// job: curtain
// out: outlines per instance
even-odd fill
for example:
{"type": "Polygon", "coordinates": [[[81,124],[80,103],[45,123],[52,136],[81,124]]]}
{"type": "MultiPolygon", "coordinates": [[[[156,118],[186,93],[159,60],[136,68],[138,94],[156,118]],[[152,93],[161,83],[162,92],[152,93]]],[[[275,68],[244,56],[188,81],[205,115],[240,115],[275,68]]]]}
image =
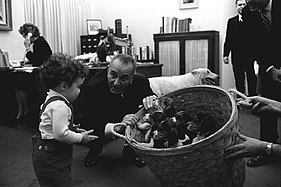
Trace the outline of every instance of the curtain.
{"type": "Polygon", "coordinates": [[[40,31],[42,36],[44,36],[52,48],[53,52],[61,52],[69,54],[73,56],[77,56],[81,53],[80,44],[80,35],[87,33],[86,24],[86,20],[94,17],[93,12],[93,0],[24,0],[25,22],[32,23],[38,27],[40,31]]]}

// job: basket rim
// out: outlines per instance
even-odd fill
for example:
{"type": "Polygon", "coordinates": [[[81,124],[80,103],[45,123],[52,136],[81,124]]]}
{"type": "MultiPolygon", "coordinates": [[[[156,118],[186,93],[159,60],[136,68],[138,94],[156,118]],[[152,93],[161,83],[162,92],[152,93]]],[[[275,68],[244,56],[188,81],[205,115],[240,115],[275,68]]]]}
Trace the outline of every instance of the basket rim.
{"type": "MultiPolygon", "coordinates": [[[[197,145],[205,142],[210,141],[218,134],[227,129],[229,125],[234,119],[235,115],[238,115],[235,113],[235,109],[237,110],[236,102],[235,101],[231,94],[225,89],[222,88],[218,86],[210,85],[195,85],[197,86],[193,86],[177,90],[173,92],[171,92],[160,97],[164,97],[171,94],[172,93],[182,92],[183,90],[198,89],[196,88],[202,89],[206,89],[219,90],[220,92],[225,94],[230,99],[232,110],[231,114],[227,122],[219,129],[214,133],[206,138],[203,139],[197,142],[186,145],[181,146],[177,147],[165,148],[151,148],[142,146],[135,143],[130,142],[132,141],[128,141],[129,144],[134,147],[140,150],[144,151],[163,152],[163,151],[167,152],[174,152],[180,150],[184,150],[184,149],[193,147],[197,145]]],[[[126,138],[129,140],[129,139],[126,133],[126,138]]]]}

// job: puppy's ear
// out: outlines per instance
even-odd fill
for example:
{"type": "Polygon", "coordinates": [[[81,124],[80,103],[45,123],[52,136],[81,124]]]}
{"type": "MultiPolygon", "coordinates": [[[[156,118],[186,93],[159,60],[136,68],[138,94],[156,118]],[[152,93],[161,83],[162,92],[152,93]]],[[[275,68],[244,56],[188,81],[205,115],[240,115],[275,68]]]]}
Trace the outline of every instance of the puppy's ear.
{"type": "Polygon", "coordinates": [[[158,124],[165,119],[165,114],[162,112],[156,112],[152,113],[152,118],[153,122],[157,124],[158,122],[158,124]]]}
{"type": "Polygon", "coordinates": [[[174,103],[172,99],[168,97],[163,97],[161,103],[161,105],[163,109],[163,111],[166,116],[167,117],[171,117],[175,116],[176,112],[176,111],[174,107],[174,103]]]}
{"type": "Polygon", "coordinates": [[[168,143],[169,147],[170,147],[176,144],[177,142],[178,144],[178,130],[177,132],[176,128],[172,128],[168,136],[168,143]]]}
{"type": "Polygon", "coordinates": [[[197,75],[201,72],[198,71],[198,69],[195,69],[191,71],[191,74],[196,75],[197,75]]]}
{"type": "Polygon", "coordinates": [[[188,122],[192,120],[191,116],[186,112],[184,111],[180,111],[178,112],[177,112],[175,116],[177,120],[181,121],[186,124],[188,122]]]}
{"type": "Polygon", "coordinates": [[[163,111],[166,117],[171,117],[175,116],[176,112],[175,108],[173,107],[175,106],[169,106],[165,107],[163,111]]]}

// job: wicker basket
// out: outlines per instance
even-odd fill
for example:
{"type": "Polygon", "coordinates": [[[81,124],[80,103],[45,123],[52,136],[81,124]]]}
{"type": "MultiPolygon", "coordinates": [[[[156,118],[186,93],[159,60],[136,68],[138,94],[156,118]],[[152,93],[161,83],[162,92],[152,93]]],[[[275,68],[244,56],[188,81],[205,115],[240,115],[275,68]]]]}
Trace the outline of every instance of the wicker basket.
{"type": "Polygon", "coordinates": [[[137,129],[127,128],[125,135],[129,144],[141,158],[145,161],[147,166],[160,182],[164,186],[214,186],[214,187],[243,186],[245,179],[245,163],[244,159],[240,159],[233,161],[228,161],[224,160],[224,150],[227,146],[235,144],[239,141],[237,137],[238,125],[238,111],[234,100],[230,94],[222,88],[215,86],[195,86],[175,91],[166,95],[164,95],[173,99],[177,111],[182,110],[188,111],[192,115],[200,111],[207,112],[213,117],[219,126],[219,130],[212,135],[196,143],[174,148],[151,148],[143,147],[129,140],[135,139],[139,142],[143,142],[144,138],[142,134],[137,129]]]}

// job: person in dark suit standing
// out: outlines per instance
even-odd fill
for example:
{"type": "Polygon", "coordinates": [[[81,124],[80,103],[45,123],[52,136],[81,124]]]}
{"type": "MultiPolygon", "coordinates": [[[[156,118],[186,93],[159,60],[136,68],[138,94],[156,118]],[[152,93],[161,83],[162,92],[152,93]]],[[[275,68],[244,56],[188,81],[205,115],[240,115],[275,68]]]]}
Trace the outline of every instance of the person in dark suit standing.
{"type": "MultiPolygon", "coordinates": [[[[243,18],[248,30],[252,34],[248,37],[251,44],[251,50],[259,66],[259,76],[261,80],[261,96],[274,100],[281,101],[281,72],[280,68],[281,64],[279,56],[281,50],[276,46],[280,45],[280,35],[281,17],[280,13],[281,5],[281,0],[246,0],[247,6],[243,10],[243,18]]],[[[260,118],[260,140],[270,142],[277,143],[278,138],[277,125],[278,115],[271,113],[264,113],[260,118]]],[[[265,155],[259,155],[248,160],[247,166],[252,167],[260,166],[269,161],[268,157],[265,155]]]]}
{"type": "Polygon", "coordinates": [[[236,89],[241,92],[245,94],[245,72],[247,77],[248,93],[251,96],[256,95],[256,84],[257,78],[255,74],[254,67],[254,60],[252,56],[248,51],[248,46],[249,48],[246,29],[242,16],[242,10],[246,5],[246,0],[235,0],[237,12],[237,15],[228,19],[227,26],[226,34],[223,51],[223,60],[225,64],[229,64],[229,55],[231,51],[231,59],[232,65],[235,81],[236,89]]]}

